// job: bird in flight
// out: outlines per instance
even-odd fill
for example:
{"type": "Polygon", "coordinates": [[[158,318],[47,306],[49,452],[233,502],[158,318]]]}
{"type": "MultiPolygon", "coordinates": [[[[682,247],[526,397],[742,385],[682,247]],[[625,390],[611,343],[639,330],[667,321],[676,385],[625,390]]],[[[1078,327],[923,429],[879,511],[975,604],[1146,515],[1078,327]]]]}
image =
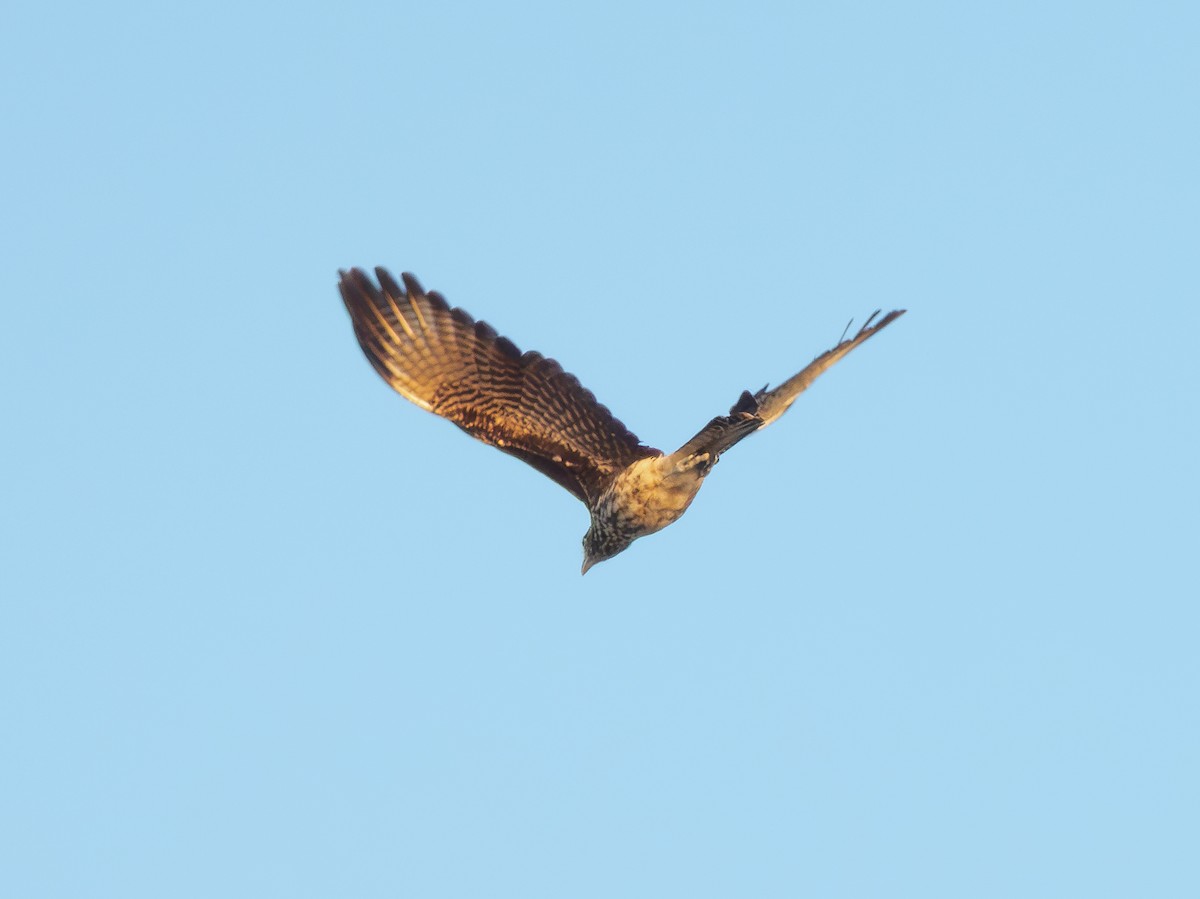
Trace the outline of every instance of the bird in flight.
{"type": "Polygon", "coordinates": [[[717,416],[675,452],[668,454],[644,445],[557,362],[532,351],[523,353],[487,324],[450,305],[436,292],[426,292],[414,276],[405,272],[399,285],[384,268],[375,268],[378,286],[360,268],[340,272],[339,288],[362,351],[385,382],[411,402],[450,421],[475,438],[523,460],[564,487],[587,506],[592,521],[583,539],[583,572],[627,549],[635,539],[659,531],[683,515],[721,454],[752,433],[778,419],[818,376],[905,312],[874,313],[852,337],[846,338],[773,390],[744,391],[727,415],[717,416]]]}

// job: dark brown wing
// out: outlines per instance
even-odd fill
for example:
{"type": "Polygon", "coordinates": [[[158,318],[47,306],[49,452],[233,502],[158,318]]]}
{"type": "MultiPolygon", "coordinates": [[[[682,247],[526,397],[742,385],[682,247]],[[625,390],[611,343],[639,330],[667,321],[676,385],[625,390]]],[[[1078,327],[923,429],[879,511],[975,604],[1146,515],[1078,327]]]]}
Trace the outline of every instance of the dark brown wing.
{"type": "MultiPolygon", "coordinates": [[[[904,314],[906,310],[891,311],[875,324],[871,324],[879,313],[878,309],[867,320],[854,337],[840,341],[835,347],[817,357],[801,371],[774,389],[769,391],[765,388],[754,395],[753,400],[758,404],[757,413],[764,427],[783,415],[799,395],[806,389],[824,372],[851,351],[904,314]]],[[[748,394],[744,394],[732,413],[748,399],[748,394]]]]}
{"type": "Polygon", "coordinates": [[[529,463],[590,505],[618,472],[637,459],[662,453],[643,445],[616,418],[555,361],[535,352],[523,353],[484,322],[476,322],[461,309],[451,308],[437,292],[426,293],[411,274],[402,274],[403,288],[382,268],[375,269],[381,290],[359,268],[340,273],[340,290],[360,345],[377,372],[400,394],[425,409],[451,421],[471,435],[529,463]]]}
{"type": "Polygon", "coordinates": [[[685,457],[698,454],[708,454],[711,459],[710,465],[715,464],[721,454],[764,425],[763,420],[758,415],[758,402],[745,390],[738,402],[732,407],[728,416],[719,416],[713,419],[673,455],[677,457],[685,457]]]}

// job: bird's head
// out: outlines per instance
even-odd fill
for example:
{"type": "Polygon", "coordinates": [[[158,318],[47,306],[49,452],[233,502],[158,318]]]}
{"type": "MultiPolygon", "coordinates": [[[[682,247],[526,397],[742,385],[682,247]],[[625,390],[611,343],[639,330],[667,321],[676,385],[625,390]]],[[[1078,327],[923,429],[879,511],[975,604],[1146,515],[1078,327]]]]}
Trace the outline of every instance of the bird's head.
{"type": "Polygon", "coordinates": [[[584,559],[581,573],[585,574],[596,563],[610,559],[627,548],[635,538],[609,527],[605,527],[594,520],[582,540],[584,559]]]}

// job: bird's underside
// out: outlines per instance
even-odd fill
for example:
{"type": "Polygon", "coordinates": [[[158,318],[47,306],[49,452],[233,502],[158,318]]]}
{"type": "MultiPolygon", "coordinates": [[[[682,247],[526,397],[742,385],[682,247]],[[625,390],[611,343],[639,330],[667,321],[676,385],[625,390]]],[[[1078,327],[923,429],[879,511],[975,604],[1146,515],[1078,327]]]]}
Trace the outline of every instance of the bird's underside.
{"type": "Polygon", "coordinates": [[[727,415],[716,417],[674,453],[667,455],[643,444],[558,363],[535,352],[523,353],[484,322],[477,322],[459,308],[451,308],[438,292],[426,292],[412,275],[405,273],[399,285],[385,269],[375,268],[378,286],[360,269],[340,272],[340,290],[362,350],[381,377],[403,396],[419,406],[449,420],[474,437],[519,458],[562,485],[588,507],[592,524],[585,536],[583,570],[622,551],[635,540],[671,524],[683,514],[721,454],[754,431],[776,421],[818,376],[855,348],[905,312],[894,310],[876,321],[877,311],[850,339],[844,339],[774,390],[744,391],[727,415]]]}

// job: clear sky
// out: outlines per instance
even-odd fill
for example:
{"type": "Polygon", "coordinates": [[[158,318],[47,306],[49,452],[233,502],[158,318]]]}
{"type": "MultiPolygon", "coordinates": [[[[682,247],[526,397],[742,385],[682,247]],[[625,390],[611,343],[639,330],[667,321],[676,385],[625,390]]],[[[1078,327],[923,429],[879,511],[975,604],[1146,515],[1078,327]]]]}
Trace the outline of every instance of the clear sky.
{"type": "Polygon", "coordinates": [[[1200,15],[1187,3],[432,4],[12,4],[0,28],[3,457],[0,491],[0,894],[15,897],[1103,897],[1200,895],[1200,673],[1198,428],[1200,15]],[[747,389],[787,378],[875,307],[910,313],[832,370],[780,421],[727,454],[684,520],[579,577],[585,509],[551,481],[393,395],[360,355],[334,285],[339,267],[406,269],[518,343],[556,357],[647,443],[672,450],[747,389]]]}

